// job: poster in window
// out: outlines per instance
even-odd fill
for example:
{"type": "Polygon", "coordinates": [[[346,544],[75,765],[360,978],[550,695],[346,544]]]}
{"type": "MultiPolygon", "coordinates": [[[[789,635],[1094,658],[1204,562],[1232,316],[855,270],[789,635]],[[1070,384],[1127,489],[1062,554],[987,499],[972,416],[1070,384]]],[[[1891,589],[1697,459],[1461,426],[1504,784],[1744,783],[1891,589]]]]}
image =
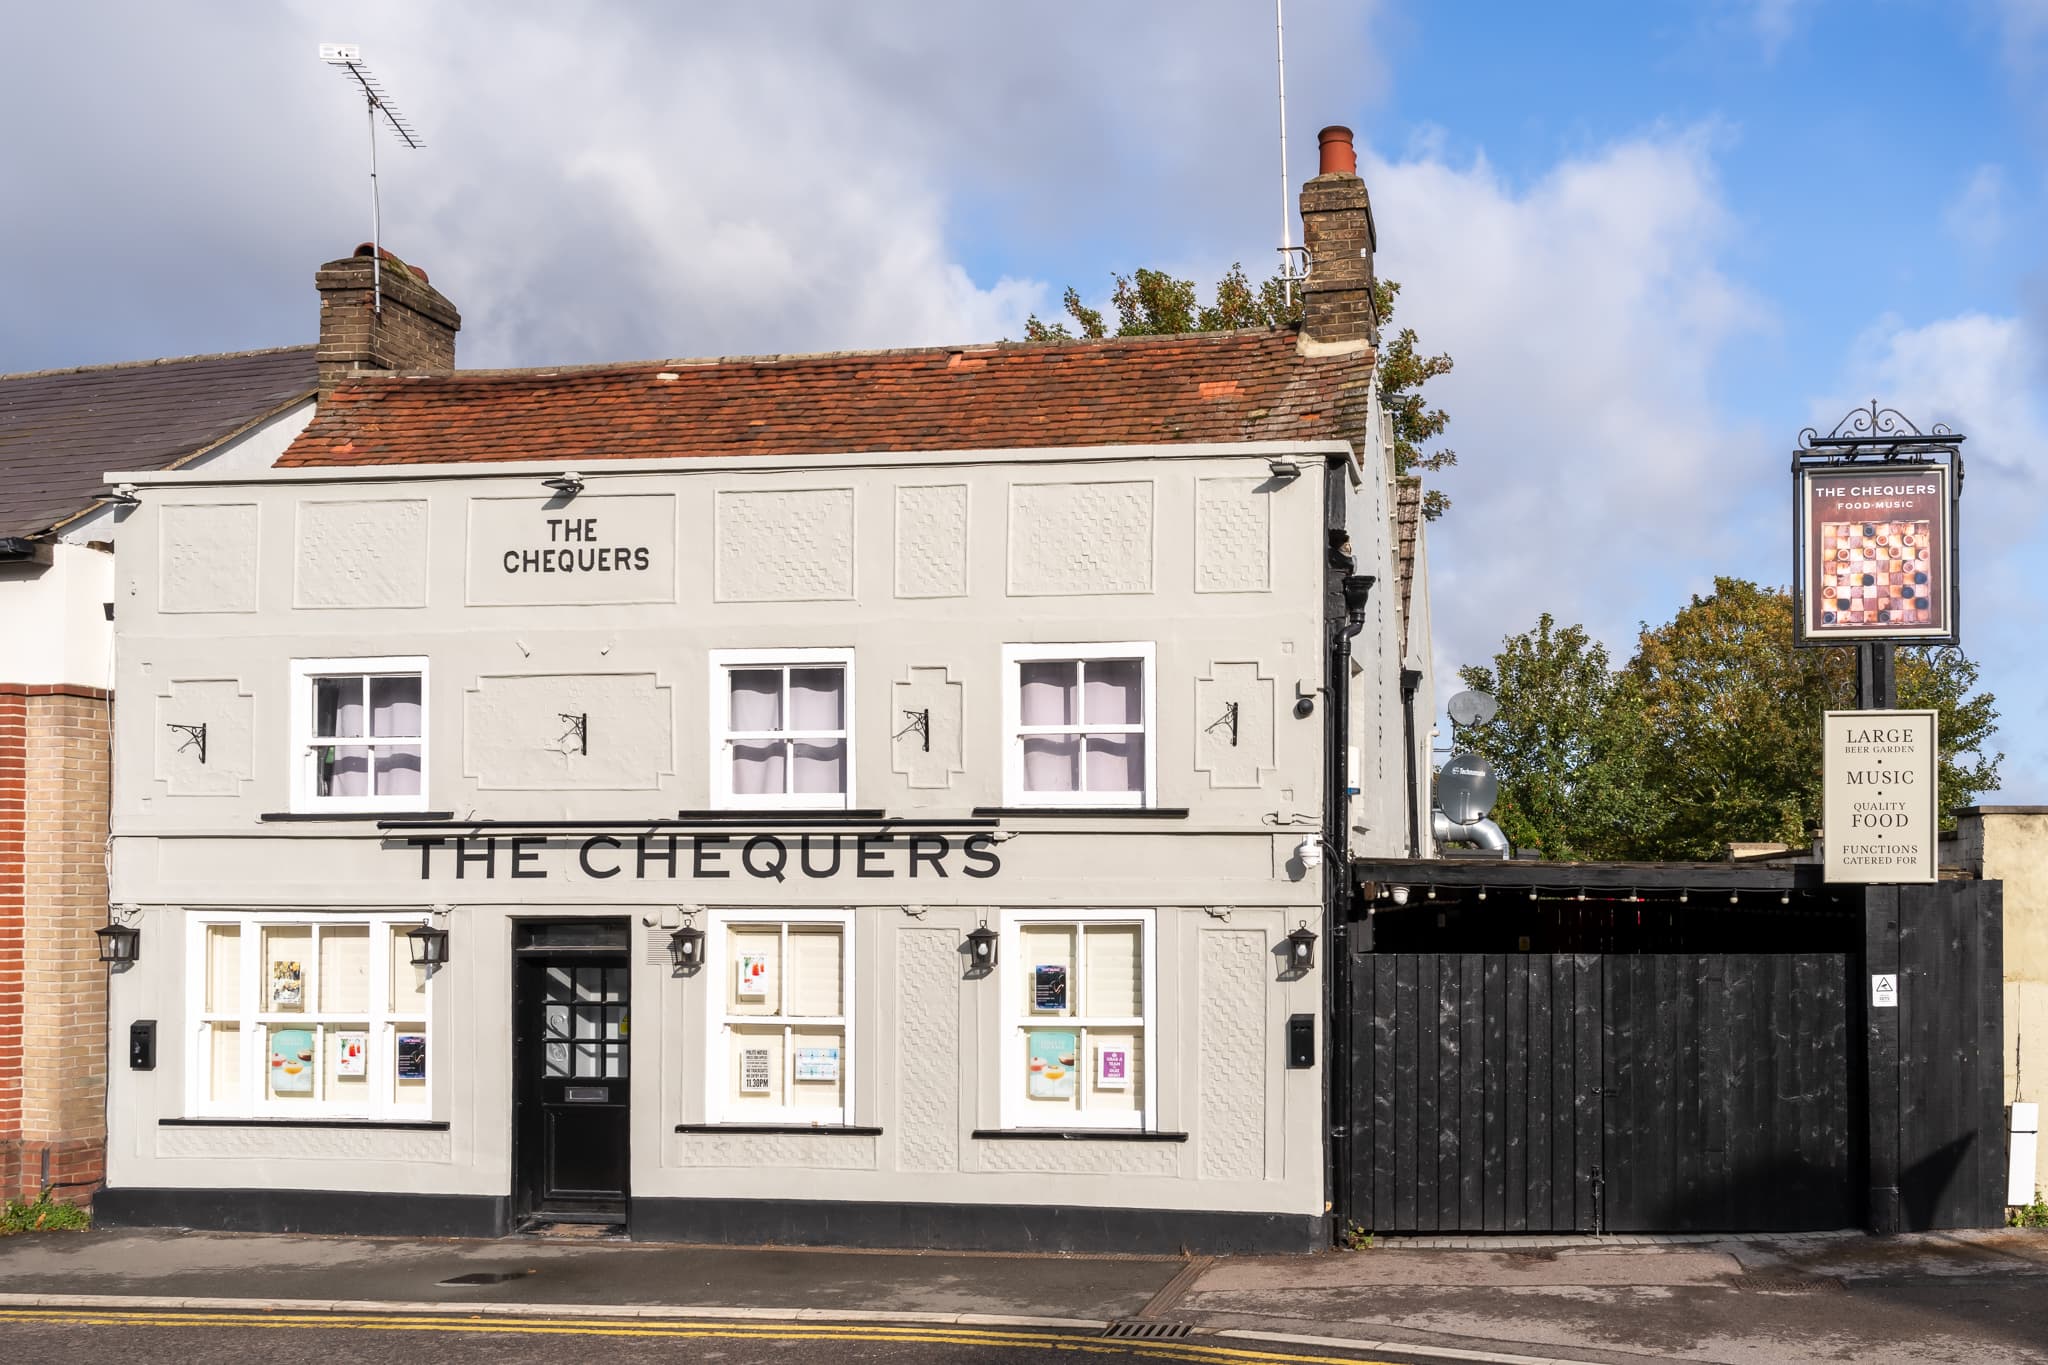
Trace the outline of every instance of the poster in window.
{"type": "Polygon", "coordinates": [[[1033,1010],[1039,1012],[1065,1012],[1068,1004],[1068,968],[1063,964],[1039,964],[1034,967],[1032,976],[1033,994],[1033,1010]]]}
{"type": "Polygon", "coordinates": [[[310,1094],[313,1088],[314,1039],[311,1031],[304,1029],[275,1029],[269,1035],[271,1089],[274,1094],[310,1094]]]}
{"type": "Polygon", "coordinates": [[[400,1033],[397,1037],[397,1078],[401,1081],[424,1081],[427,1077],[426,1037],[422,1034],[400,1033]]]}
{"type": "Polygon", "coordinates": [[[1071,1099],[1075,1093],[1075,1071],[1078,1050],[1077,1035],[1072,1030],[1037,1030],[1028,1035],[1027,1060],[1027,1093],[1031,1099],[1071,1099]]]}
{"type": "Polygon", "coordinates": [[[744,953],[738,956],[736,995],[742,998],[755,999],[765,998],[767,992],[768,960],[766,954],[744,953]]]}
{"type": "Polygon", "coordinates": [[[299,1010],[303,1003],[304,981],[302,964],[296,961],[279,960],[272,964],[271,1007],[275,1010],[299,1010]]]}
{"type": "Polygon", "coordinates": [[[1129,1087],[1129,1050],[1121,1046],[1099,1046],[1096,1050],[1096,1085],[1098,1089],[1124,1089],[1129,1087]]]}
{"type": "Polygon", "coordinates": [[[740,1093],[745,1094],[766,1094],[771,1092],[771,1055],[769,1049],[749,1047],[740,1050],[740,1093]]]}
{"type": "Polygon", "coordinates": [[[839,1078],[840,1062],[840,1050],[835,1046],[797,1048],[794,1053],[795,1077],[796,1082],[837,1082],[839,1078]]]}
{"type": "Polygon", "coordinates": [[[361,1077],[367,1075],[367,1031],[341,1031],[337,1034],[336,1075],[340,1077],[361,1077]]]}

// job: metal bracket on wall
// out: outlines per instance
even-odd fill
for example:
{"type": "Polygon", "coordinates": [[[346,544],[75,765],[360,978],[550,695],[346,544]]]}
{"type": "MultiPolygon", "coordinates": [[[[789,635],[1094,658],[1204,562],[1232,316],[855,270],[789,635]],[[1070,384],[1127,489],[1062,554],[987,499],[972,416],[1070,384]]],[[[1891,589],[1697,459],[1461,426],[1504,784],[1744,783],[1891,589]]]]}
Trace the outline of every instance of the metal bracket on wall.
{"type": "Polygon", "coordinates": [[[176,752],[182,753],[188,749],[196,749],[199,763],[203,766],[207,761],[207,723],[193,725],[178,723],[166,723],[168,728],[181,733],[186,737],[176,752]]]}
{"type": "Polygon", "coordinates": [[[558,744],[573,737],[577,743],[579,753],[587,757],[588,750],[588,717],[587,713],[558,713],[559,718],[568,724],[568,728],[558,739],[558,744]]]}
{"type": "Polygon", "coordinates": [[[930,733],[929,729],[930,711],[928,707],[920,710],[903,710],[902,714],[908,723],[893,735],[891,739],[899,739],[908,734],[915,733],[920,736],[922,750],[926,752],[930,751],[930,733]]]}
{"type": "Polygon", "coordinates": [[[1234,701],[1227,704],[1222,715],[1205,727],[1205,733],[1212,733],[1221,728],[1228,727],[1230,747],[1237,747],[1239,740],[1239,703],[1234,701]]]}

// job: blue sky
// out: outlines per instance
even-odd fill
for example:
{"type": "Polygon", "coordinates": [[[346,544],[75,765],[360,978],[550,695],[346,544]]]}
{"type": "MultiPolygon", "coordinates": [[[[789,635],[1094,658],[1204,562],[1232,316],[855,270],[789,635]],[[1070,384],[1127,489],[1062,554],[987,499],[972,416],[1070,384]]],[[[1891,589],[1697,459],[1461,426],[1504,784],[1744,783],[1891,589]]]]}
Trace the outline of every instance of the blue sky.
{"type": "MultiPolygon", "coordinates": [[[[35,135],[10,141],[0,243],[15,267],[0,322],[0,371],[302,342],[315,324],[311,269],[367,236],[360,111],[314,53],[319,41],[356,41],[427,138],[424,152],[383,151],[387,246],[426,266],[463,311],[462,364],[499,365],[933,343],[1015,336],[1071,282],[1099,303],[1114,271],[1155,264],[1209,281],[1235,259],[1258,271],[1273,261],[1280,212],[1269,0],[1128,0],[1112,6],[933,6],[908,0],[794,0],[767,6],[574,0],[232,4],[46,6],[20,17],[0,56],[0,118],[35,135]]],[[[1400,316],[1459,364],[1438,386],[1462,463],[1441,480],[1457,506],[1431,533],[1439,666],[1480,660],[1542,610],[1586,624],[1626,658],[1639,622],[1662,622],[1718,572],[1784,581],[1788,451],[1798,430],[1876,398],[1971,434],[1964,506],[1965,642],[2004,712],[2005,801],[2048,801],[2048,596],[2031,589],[2048,530],[2042,454],[2048,419],[2048,0],[1706,0],[1549,6],[1287,0],[1292,175],[1308,176],[1321,123],[1353,125],[1380,226],[1382,272],[1405,283],[1400,316]]]]}

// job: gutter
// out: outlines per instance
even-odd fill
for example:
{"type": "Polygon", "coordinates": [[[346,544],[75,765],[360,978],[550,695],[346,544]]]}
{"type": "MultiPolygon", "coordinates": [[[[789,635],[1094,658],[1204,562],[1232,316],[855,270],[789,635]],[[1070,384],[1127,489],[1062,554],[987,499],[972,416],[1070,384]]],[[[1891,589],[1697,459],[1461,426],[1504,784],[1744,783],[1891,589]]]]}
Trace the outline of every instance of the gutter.
{"type": "Polygon", "coordinates": [[[53,563],[54,552],[48,541],[37,538],[11,536],[0,538],[0,561],[19,562],[30,562],[46,565],[53,563]]]}
{"type": "Polygon", "coordinates": [[[1413,859],[1422,857],[1420,842],[1419,777],[1416,755],[1415,701],[1423,675],[1420,669],[1402,668],[1400,676],[1400,687],[1403,709],[1404,756],[1408,833],[1408,856],[1413,859]]]}

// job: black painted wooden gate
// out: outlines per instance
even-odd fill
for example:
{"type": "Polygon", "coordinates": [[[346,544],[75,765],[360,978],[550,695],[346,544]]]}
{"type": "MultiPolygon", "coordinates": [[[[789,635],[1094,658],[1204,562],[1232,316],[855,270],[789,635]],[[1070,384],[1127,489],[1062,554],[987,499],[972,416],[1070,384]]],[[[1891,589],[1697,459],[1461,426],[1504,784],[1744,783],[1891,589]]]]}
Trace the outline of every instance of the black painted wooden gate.
{"type": "Polygon", "coordinates": [[[1356,1028],[1345,1217],[1365,1227],[1388,1232],[1811,1230],[1858,1224],[1862,1159],[1848,954],[1819,952],[1541,954],[1367,952],[1352,961],[1350,1017],[1356,1028]]]}

